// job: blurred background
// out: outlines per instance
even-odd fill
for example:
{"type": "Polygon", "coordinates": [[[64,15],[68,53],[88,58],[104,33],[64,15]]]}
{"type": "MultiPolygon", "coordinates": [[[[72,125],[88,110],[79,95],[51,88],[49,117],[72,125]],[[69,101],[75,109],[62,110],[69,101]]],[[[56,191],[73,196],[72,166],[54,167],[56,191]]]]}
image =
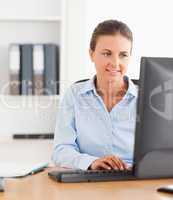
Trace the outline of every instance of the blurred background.
{"type": "MultiPolygon", "coordinates": [[[[16,156],[20,160],[30,157],[33,160],[49,161],[52,148],[54,129],[59,102],[65,91],[69,85],[78,80],[92,77],[95,73],[94,67],[89,58],[88,50],[90,38],[93,30],[98,23],[107,19],[117,19],[126,23],[132,30],[134,37],[134,41],[131,62],[128,71],[128,75],[132,78],[139,79],[140,60],[141,56],[162,57],[173,57],[173,52],[172,48],[173,40],[173,31],[172,20],[173,16],[171,0],[162,0],[158,1],[154,0],[129,1],[125,0],[109,0],[105,1],[95,0],[32,0],[28,1],[18,0],[0,0],[0,101],[0,154],[1,160],[10,159],[16,160],[16,156]],[[32,93],[20,92],[14,95],[10,90],[13,70],[18,69],[20,73],[22,68],[28,76],[28,67],[27,63],[33,63],[36,58],[37,67],[42,69],[47,67],[45,59],[48,58],[51,66],[57,76],[53,77],[47,72],[43,71],[42,77],[45,79],[47,73],[50,80],[58,81],[58,87],[55,92],[51,92],[49,95],[42,93],[38,95],[32,93]],[[46,44],[50,44],[58,49],[58,53],[52,57],[47,55],[45,48],[46,44]],[[32,46],[31,56],[33,59],[27,61],[21,55],[29,55],[24,51],[20,49],[24,45],[32,46]],[[38,51],[32,50],[39,44],[38,51]],[[14,139],[14,135],[18,135],[20,139],[14,139]],[[21,66],[21,62],[25,63],[21,66]]],[[[34,73],[38,73],[37,69],[34,73]]]]}

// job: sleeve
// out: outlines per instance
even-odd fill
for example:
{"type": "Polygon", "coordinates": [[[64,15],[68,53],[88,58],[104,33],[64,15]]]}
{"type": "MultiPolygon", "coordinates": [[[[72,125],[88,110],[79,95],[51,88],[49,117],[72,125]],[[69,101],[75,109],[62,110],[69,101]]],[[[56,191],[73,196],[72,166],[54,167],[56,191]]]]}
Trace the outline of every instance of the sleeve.
{"type": "Polygon", "coordinates": [[[98,157],[92,156],[84,153],[80,153],[79,150],[78,144],[76,143],[77,135],[75,124],[74,103],[74,99],[72,91],[72,88],[69,88],[64,96],[61,103],[60,103],[57,115],[55,131],[54,142],[53,148],[52,159],[55,164],[60,166],[63,167],[86,170],[94,160],[98,159],[98,157]]]}

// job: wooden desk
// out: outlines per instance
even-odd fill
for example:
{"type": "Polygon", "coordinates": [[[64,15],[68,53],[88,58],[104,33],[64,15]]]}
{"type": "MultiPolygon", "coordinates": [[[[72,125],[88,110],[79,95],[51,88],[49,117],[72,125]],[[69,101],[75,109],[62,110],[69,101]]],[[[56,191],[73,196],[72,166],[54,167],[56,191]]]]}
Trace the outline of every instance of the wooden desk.
{"type": "Polygon", "coordinates": [[[59,183],[54,181],[48,177],[47,172],[49,171],[46,171],[30,176],[24,178],[16,179],[9,179],[5,181],[5,192],[0,194],[0,200],[132,200],[130,199],[137,200],[173,200],[173,195],[169,194],[158,193],[156,190],[159,186],[167,184],[173,184],[173,179],[154,180],[136,181],[126,181],[108,182],[86,183],[59,183]]]}

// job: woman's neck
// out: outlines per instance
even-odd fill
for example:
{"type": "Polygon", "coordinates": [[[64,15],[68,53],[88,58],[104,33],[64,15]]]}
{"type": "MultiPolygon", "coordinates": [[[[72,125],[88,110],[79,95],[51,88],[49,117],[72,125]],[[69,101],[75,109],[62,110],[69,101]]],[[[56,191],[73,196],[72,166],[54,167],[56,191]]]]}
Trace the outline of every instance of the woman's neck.
{"type": "Polygon", "coordinates": [[[122,98],[125,94],[127,90],[128,86],[128,85],[124,80],[123,78],[119,80],[105,80],[98,77],[96,77],[96,89],[99,95],[102,96],[112,97],[113,95],[113,97],[118,96],[122,96],[122,98]]]}
{"type": "Polygon", "coordinates": [[[123,77],[122,80],[106,81],[101,79],[100,80],[98,76],[96,79],[96,88],[97,92],[101,97],[102,98],[107,109],[110,112],[115,105],[121,100],[126,93],[128,86],[128,84],[124,81],[123,77]]]}

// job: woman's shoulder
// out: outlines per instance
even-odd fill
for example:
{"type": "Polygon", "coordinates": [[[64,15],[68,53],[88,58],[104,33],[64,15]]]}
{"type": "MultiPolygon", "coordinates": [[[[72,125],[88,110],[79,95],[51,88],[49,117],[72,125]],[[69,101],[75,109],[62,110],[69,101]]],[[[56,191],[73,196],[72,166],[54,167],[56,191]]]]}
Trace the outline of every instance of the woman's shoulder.
{"type": "Polygon", "coordinates": [[[60,98],[60,102],[67,102],[71,104],[78,99],[80,99],[79,96],[84,93],[84,92],[90,83],[89,84],[90,80],[91,79],[89,79],[82,81],[78,81],[70,85],[61,96],[60,98]]]}
{"type": "Polygon", "coordinates": [[[70,88],[71,88],[72,92],[76,95],[78,95],[84,92],[86,88],[89,88],[91,84],[91,79],[82,79],[84,80],[80,80],[72,84],[70,88]]]}

